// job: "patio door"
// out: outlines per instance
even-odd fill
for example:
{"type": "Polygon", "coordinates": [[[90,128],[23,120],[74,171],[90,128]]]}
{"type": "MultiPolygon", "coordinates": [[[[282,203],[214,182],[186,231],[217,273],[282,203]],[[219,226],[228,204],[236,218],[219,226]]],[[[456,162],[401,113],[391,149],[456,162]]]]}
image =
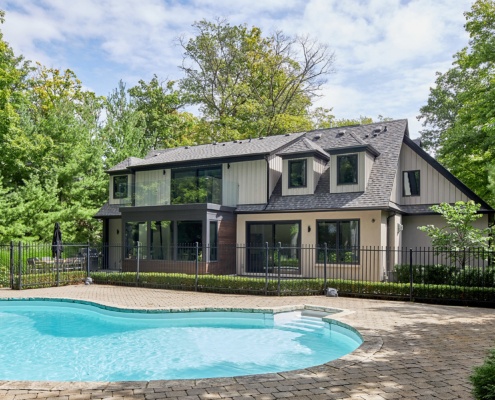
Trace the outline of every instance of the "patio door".
{"type": "Polygon", "coordinates": [[[248,239],[247,252],[247,272],[254,273],[266,272],[267,261],[266,248],[266,242],[269,246],[268,259],[268,272],[274,272],[280,264],[282,273],[300,273],[300,221],[285,221],[283,222],[252,222],[247,224],[247,235],[248,239]],[[279,259],[279,253],[277,247],[280,242],[282,246],[279,259]]]}

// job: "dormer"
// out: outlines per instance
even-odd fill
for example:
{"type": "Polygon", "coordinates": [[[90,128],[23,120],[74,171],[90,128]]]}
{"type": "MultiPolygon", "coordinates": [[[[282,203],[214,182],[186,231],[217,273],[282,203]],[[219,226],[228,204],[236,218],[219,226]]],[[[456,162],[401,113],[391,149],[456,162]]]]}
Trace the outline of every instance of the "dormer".
{"type": "Polygon", "coordinates": [[[132,204],[134,195],[134,173],[128,168],[134,163],[141,159],[130,157],[115,166],[107,171],[110,175],[109,184],[109,204],[130,205],[132,204]]]}
{"type": "Polygon", "coordinates": [[[380,153],[370,145],[363,145],[337,149],[328,151],[331,155],[330,168],[327,170],[330,175],[330,193],[365,192],[370,175],[375,159],[380,153]]]}
{"type": "Polygon", "coordinates": [[[330,158],[329,154],[324,151],[321,147],[306,138],[304,138],[285,149],[277,154],[283,159],[282,174],[282,196],[293,195],[303,195],[314,194],[319,179],[324,170],[326,165],[330,158]]]}

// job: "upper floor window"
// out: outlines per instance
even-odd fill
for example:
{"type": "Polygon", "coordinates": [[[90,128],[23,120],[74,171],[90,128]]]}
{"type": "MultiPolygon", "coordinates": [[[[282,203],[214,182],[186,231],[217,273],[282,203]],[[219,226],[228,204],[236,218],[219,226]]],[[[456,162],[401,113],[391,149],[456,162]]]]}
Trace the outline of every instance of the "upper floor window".
{"type": "Polygon", "coordinates": [[[177,204],[200,203],[209,203],[222,204],[222,166],[216,166],[214,167],[208,167],[172,170],[172,193],[171,204],[177,204]]]}
{"type": "Polygon", "coordinates": [[[289,188],[293,188],[306,187],[307,175],[307,160],[288,160],[289,177],[288,184],[289,188]]]}
{"type": "Polygon", "coordinates": [[[128,178],[127,174],[122,176],[114,176],[113,179],[113,197],[114,199],[118,199],[127,198],[128,196],[128,178]]]}
{"type": "Polygon", "coordinates": [[[420,170],[414,170],[412,171],[403,171],[403,196],[420,196],[420,170]]]}
{"type": "Polygon", "coordinates": [[[337,185],[350,184],[358,184],[358,154],[352,154],[350,155],[345,155],[337,156],[337,185]]]}

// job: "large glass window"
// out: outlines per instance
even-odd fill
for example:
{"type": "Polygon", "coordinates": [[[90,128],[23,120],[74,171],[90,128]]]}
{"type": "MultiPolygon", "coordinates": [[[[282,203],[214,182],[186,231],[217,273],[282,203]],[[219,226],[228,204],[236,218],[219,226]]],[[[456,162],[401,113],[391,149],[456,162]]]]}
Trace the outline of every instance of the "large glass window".
{"type": "Polygon", "coordinates": [[[331,263],[333,262],[344,263],[355,263],[359,262],[359,220],[331,220],[329,221],[318,221],[317,242],[319,247],[318,254],[318,262],[324,262],[324,245],[327,244],[327,261],[331,263]]]}
{"type": "Polygon", "coordinates": [[[139,249],[139,258],[143,259],[147,258],[147,222],[127,222],[125,225],[125,258],[137,258],[138,254],[138,247],[139,249]]]}
{"type": "Polygon", "coordinates": [[[127,174],[122,176],[114,176],[113,179],[113,197],[114,199],[118,199],[127,198],[128,196],[128,178],[127,174]]]}
{"type": "Polygon", "coordinates": [[[248,259],[247,268],[247,272],[266,272],[267,261],[269,272],[277,272],[280,265],[280,272],[286,274],[300,274],[300,222],[273,222],[261,223],[253,222],[247,224],[248,238],[248,250],[247,255],[248,259]],[[266,243],[268,243],[269,248],[267,256],[266,252],[266,243]],[[278,242],[283,248],[279,251],[278,249],[278,242]]]}
{"type": "Polygon", "coordinates": [[[173,258],[174,241],[173,228],[174,225],[172,221],[152,221],[150,225],[151,229],[150,256],[151,259],[160,260],[172,260],[173,258]]]}
{"type": "Polygon", "coordinates": [[[415,170],[413,171],[403,171],[403,196],[420,196],[420,170],[415,170]]]}
{"type": "Polygon", "coordinates": [[[350,184],[358,184],[358,154],[352,154],[350,155],[345,155],[337,156],[337,185],[350,184]]]}
{"type": "Polygon", "coordinates": [[[222,166],[216,166],[214,167],[172,170],[172,195],[171,204],[177,204],[202,203],[209,203],[222,204],[222,166]]]}
{"type": "Polygon", "coordinates": [[[289,178],[289,188],[306,187],[307,171],[307,160],[288,160],[289,178]]]}
{"type": "Polygon", "coordinates": [[[187,260],[191,261],[196,259],[196,242],[199,244],[200,252],[199,256],[201,261],[202,259],[202,221],[177,221],[177,238],[178,246],[177,253],[178,260],[187,260]]]}
{"type": "Polygon", "coordinates": [[[209,226],[209,236],[210,242],[209,240],[210,256],[210,261],[217,261],[218,259],[218,225],[217,221],[210,221],[209,226]]]}

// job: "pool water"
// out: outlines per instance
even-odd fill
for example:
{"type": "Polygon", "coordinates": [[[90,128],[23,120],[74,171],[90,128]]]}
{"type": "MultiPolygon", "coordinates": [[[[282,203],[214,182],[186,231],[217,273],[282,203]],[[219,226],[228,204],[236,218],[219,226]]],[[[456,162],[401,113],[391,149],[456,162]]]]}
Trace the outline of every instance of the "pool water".
{"type": "Polygon", "coordinates": [[[362,342],[360,336],[353,331],[298,312],[274,314],[239,312],[226,312],[146,313],[113,311],[87,304],[51,301],[0,301],[0,380],[85,381],[104,381],[182,379],[221,377],[278,372],[320,365],[354,351],[362,342]]]}

